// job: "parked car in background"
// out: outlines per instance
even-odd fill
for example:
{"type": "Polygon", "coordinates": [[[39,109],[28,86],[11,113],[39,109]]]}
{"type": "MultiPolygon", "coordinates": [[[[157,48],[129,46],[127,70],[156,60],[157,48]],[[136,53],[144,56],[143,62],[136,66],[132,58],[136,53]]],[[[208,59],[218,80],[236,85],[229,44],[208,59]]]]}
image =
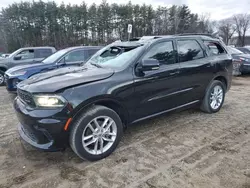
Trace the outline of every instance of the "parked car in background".
{"type": "Polygon", "coordinates": [[[244,47],[238,47],[235,49],[237,49],[244,53],[245,54],[250,54],[250,48],[244,47]]]}
{"type": "Polygon", "coordinates": [[[8,57],[10,54],[1,54],[0,56],[0,60],[8,57]]]}
{"type": "Polygon", "coordinates": [[[168,36],[156,39],[131,42],[116,42],[109,45],[98,52],[82,67],[66,67],[35,75],[28,79],[18,84],[17,97],[14,102],[14,107],[20,122],[18,126],[19,133],[23,140],[36,147],[45,150],[56,150],[66,147],[69,143],[74,152],[81,158],[92,160],[98,160],[106,157],[114,151],[122,137],[124,126],[131,124],[165,113],[176,110],[200,106],[203,111],[209,113],[215,113],[219,111],[223,104],[225,96],[231,85],[232,73],[232,60],[223,43],[218,39],[206,36],[188,35],[184,36],[168,36]],[[210,51],[209,45],[218,49],[210,51]]]}
{"type": "Polygon", "coordinates": [[[228,46],[227,48],[233,59],[233,63],[235,72],[238,72],[235,74],[237,74],[240,75],[238,74],[250,73],[250,54],[245,54],[241,51],[233,47],[228,46]]]}
{"type": "Polygon", "coordinates": [[[40,63],[38,63],[26,65],[14,67],[10,69],[5,72],[5,77],[6,89],[11,92],[15,92],[16,90],[16,85],[20,82],[34,75],[39,73],[49,71],[58,68],[68,66],[78,66],[82,65],[94,54],[103,47],[95,46],[80,46],[78,47],[74,47],[68,48],[58,51],[45,59],[40,63]]]}
{"type": "Polygon", "coordinates": [[[4,72],[13,67],[28,64],[35,64],[40,62],[45,58],[56,52],[56,49],[53,47],[28,47],[26,48],[22,48],[17,50],[8,56],[8,57],[1,60],[0,61],[0,86],[3,85],[4,85],[4,72]]]}

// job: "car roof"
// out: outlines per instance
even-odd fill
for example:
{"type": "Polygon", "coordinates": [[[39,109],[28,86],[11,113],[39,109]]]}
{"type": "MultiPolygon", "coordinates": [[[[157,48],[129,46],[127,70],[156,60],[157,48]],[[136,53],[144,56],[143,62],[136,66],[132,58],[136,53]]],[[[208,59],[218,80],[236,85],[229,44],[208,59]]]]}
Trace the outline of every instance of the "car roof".
{"type": "Polygon", "coordinates": [[[46,46],[42,46],[38,47],[29,47],[19,48],[23,50],[28,49],[46,49],[50,48],[51,49],[56,49],[54,47],[46,46]]]}
{"type": "Polygon", "coordinates": [[[220,39],[212,36],[213,35],[205,34],[197,34],[193,33],[195,34],[185,34],[169,35],[164,35],[148,36],[144,36],[138,41],[151,40],[160,40],[164,38],[172,39],[187,38],[199,38],[205,40],[209,40],[220,41],[220,39]]]}
{"type": "Polygon", "coordinates": [[[101,46],[75,46],[73,47],[69,47],[64,49],[70,50],[83,49],[87,50],[90,49],[100,49],[104,47],[101,46]]]}
{"type": "Polygon", "coordinates": [[[204,40],[210,40],[219,42],[221,40],[218,38],[216,38],[209,35],[203,34],[205,35],[199,34],[183,34],[178,35],[161,35],[149,36],[145,36],[141,37],[141,39],[137,41],[116,41],[111,44],[111,46],[132,47],[136,47],[152,43],[163,40],[167,38],[168,39],[178,39],[182,38],[199,39],[197,38],[204,40]]]}

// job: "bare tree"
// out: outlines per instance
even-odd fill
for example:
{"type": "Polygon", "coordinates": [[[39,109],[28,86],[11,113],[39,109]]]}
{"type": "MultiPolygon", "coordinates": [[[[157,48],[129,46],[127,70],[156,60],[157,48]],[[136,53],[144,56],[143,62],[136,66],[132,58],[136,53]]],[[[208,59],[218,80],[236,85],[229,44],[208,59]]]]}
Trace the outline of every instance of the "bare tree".
{"type": "Polygon", "coordinates": [[[245,37],[246,33],[250,28],[250,15],[248,14],[237,14],[236,16],[235,14],[233,18],[235,23],[236,29],[236,31],[238,35],[238,45],[243,46],[245,45],[245,37]]]}
{"type": "Polygon", "coordinates": [[[197,29],[199,33],[207,33],[212,34],[215,26],[215,22],[212,22],[210,18],[210,13],[204,13],[199,16],[198,27],[197,29]]]}
{"type": "Polygon", "coordinates": [[[230,18],[230,19],[221,20],[218,24],[218,28],[219,34],[223,39],[226,44],[227,45],[228,45],[230,40],[236,31],[236,27],[233,22],[233,19],[230,18]]]}

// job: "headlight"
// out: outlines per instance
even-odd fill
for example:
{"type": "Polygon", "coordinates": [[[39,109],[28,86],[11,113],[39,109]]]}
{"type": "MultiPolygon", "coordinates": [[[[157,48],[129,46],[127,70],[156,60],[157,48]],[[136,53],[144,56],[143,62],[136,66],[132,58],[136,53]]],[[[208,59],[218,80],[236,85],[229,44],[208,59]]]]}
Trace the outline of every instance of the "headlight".
{"type": "Polygon", "coordinates": [[[34,100],[36,104],[36,106],[41,107],[62,107],[66,104],[66,100],[61,96],[55,95],[34,95],[34,100]]]}
{"type": "Polygon", "coordinates": [[[9,74],[17,76],[19,75],[23,75],[28,71],[22,70],[18,71],[15,71],[9,74]]]}

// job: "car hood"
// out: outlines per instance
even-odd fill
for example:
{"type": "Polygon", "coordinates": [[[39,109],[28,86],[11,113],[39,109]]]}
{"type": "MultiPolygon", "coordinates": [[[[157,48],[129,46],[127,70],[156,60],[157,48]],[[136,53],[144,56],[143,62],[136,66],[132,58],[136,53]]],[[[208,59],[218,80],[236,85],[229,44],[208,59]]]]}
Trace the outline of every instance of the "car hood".
{"type": "Polygon", "coordinates": [[[10,75],[14,72],[22,70],[37,69],[47,67],[49,66],[47,64],[39,63],[35,63],[37,64],[32,64],[24,65],[16,66],[12,68],[7,70],[6,72],[9,76],[10,75]]]}
{"type": "Polygon", "coordinates": [[[243,57],[244,58],[243,62],[245,65],[245,63],[249,64],[250,62],[250,54],[236,54],[231,56],[234,58],[232,59],[239,60],[241,59],[241,61],[243,57]]]}
{"type": "Polygon", "coordinates": [[[239,57],[250,59],[250,54],[232,54],[233,57],[236,57],[241,58],[239,57]]]}
{"type": "Polygon", "coordinates": [[[87,65],[89,66],[75,67],[71,67],[61,68],[51,71],[35,75],[26,80],[23,81],[18,84],[18,88],[33,93],[52,93],[65,88],[71,87],[77,85],[88,83],[100,80],[105,79],[113,75],[114,71],[110,69],[104,68],[100,68],[93,66],[87,65]]]}
{"type": "Polygon", "coordinates": [[[7,63],[9,59],[8,57],[6,58],[0,59],[0,64],[5,63],[7,63]]]}

